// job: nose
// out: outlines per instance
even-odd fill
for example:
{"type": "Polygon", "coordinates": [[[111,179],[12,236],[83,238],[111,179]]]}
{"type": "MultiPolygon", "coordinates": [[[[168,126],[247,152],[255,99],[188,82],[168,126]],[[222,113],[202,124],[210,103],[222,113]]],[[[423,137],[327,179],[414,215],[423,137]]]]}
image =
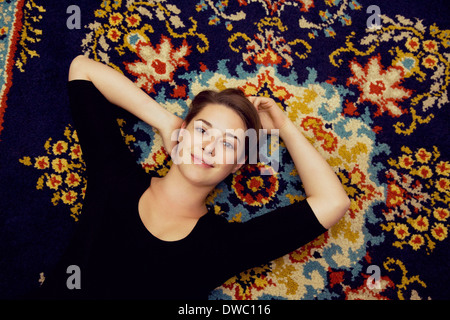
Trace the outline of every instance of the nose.
{"type": "Polygon", "coordinates": [[[215,147],[216,141],[215,137],[211,137],[210,141],[204,141],[202,147],[203,151],[213,156],[215,155],[215,147]]]}

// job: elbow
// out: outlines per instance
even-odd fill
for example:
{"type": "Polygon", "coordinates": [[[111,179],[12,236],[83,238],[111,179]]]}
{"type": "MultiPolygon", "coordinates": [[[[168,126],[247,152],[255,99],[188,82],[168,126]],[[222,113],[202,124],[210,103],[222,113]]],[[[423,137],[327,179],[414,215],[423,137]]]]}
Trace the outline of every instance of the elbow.
{"type": "Polygon", "coordinates": [[[346,196],[341,200],[340,207],[341,205],[342,215],[342,216],[347,212],[350,207],[351,203],[350,197],[346,196]]]}
{"type": "Polygon", "coordinates": [[[79,55],[73,59],[70,65],[69,72],[68,81],[74,80],[90,80],[87,73],[86,62],[90,59],[83,55],[79,55]]]}
{"type": "Polygon", "coordinates": [[[351,204],[349,197],[346,194],[341,196],[332,198],[309,198],[307,199],[312,209],[319,221],[323,226],[324,228],[329,229],[337,223],[345,214],[349,208],[351,204]]]}
{"type": "Polygon", "coordinates": [[[327,229],[331,228],[331,227],[339,222],[343,217],[350,207],[351,203],[351,202],[350,198],[346,195],[335,201],[333,207],[333,217],[329,222],[327,229]]]}

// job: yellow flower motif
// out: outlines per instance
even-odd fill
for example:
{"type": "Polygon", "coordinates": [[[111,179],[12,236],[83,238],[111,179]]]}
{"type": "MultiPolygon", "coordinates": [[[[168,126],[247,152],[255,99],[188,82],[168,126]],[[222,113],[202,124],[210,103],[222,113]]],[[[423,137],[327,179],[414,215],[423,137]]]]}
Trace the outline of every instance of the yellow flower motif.
{"type": "Polygon", "coordinates": [[[35,165],[34,167],[38,169],[45,169],[49,167],[49,158],[46,156],[40,156],[35,158],[35,165]]]}
{"type": "Polygon", "coordinates": [[[81,182],[81,178],[78,174],[74,172],[70,172],[67,176],[65,180],[65,183],[70,187],[77,187],[81,182]]]}
{"type": "Polygon", "coordinates": [[[440,208],[436,208],[433,212],[434,217],[438,220],[441,221],[446,221],[448,218],[450,214],[448,209],[440,208]]]}
{"type": "Polygon", "coordinates": [[[438,63],[438,59],[433,55],[427,55],[427,56],[423,58],[422,63],[425,67],[430,69],[434,68],[437,64],[438,63]]]}
{"type": "Polygon", "coordinates": [[[49,189],[57,190],[58,188],[62,183],[62,179],[60,175],[51,174],[48,178],[47,182],[46,183],[47,187],[51,188],[49,189]]]}
{"type": "Polygon", "coordinates": [[[134,14],[126,18],[126,21],[129,27],[137,27],[141,21],[141,19],[139,15],[138,14],[134,14]]]}
{"type": "Polygon", "coordinates": [[[60,155],[66,152],[68,148],[68,143],[64,141],[61,140],[59,141],[53,145],[52,152],[53,150],[53,154],[58,155],[60,155]]]}
{"type": "Polygon", "coordinates": [[[404,154],[399,159],[399,165],[403,168],[407,169],[411,169],[411,168],[414,163],[414,161],[411,156],[404,154]]]}
{"type": "Polygon", "coordinates": [[[442,178],[436,181],[436,188],[441,192],[449,192],[450,188],[450,180],[445,178],[442,178]]]}
{"type": "Polygon", "coordinates": [[[431,152],[426,151],[424,148],[420,148],[415,155],[416,159],[420,162],[422,163],[426,163],[430,160],[432,155],[431,152]]]}
{"type": "Polygon", "coordinates": [[[69,124],[64,131],[64,138],[58,139],[48,138],[44,145],[46,156],[32,157],[26,156],[18,161],[27,166],[35,166],[38,170],[45,170],[38,179],[36,183],[36,190],[43,190],[45,187],[52,191],[51,203],[56,206],[63,203],[70,206],[71,216],[76,220],[81,211],[81,203],[77,199],[84,199],[86,188],[86,178],[84,177],[85,167],[82,157],[81,148],[78,142],[78,137],[75,130],[69,124]]]}
{"type": "Polygon", "coordinates": [[[94,13],[95,17],[99,18],[103,18],[106,17],[107,13],[107,11],[99,9],[97,10],[95,10],[94,13]]]}
{"type": "Polygon", "coordinates": [[[61,173],[67,170],[68,168],[68,163],[66,159],[61,158],[57,158],[53,160],[51,162],[53,170],[58,173],[61,173]]]}
{"type": "Polygon", "coordinates": [[[448,230],[446,226],[443,225],[445,224],[439,223],[435,223],[431,231],[432,236],[436,239],[440,241],[442,241],[447,238],[448,230]]]}
{"type": "Polygon", "coordinates": [[[422,232],[428,230],[429,224],[428,218],[426,216],[422,217],[423,216],[419,216],[415,219],[409,219],[408,221],[414,229],[415,229],[422,232]]]}
{"type": "Polygon", "coordinates": [[[405,44],[406,48],[411,51],[414,52],[418,50],[420,45],[419,39],[416,37],[412,37],[407,40],[405,44]]]}
{"type": "Polygon", "coordinates": [[[112,28],[108,31],[107,36],[108,38],[114,42],[118,42],[122,33],[122,32],[117,29],[118,28],[112,28]]]}
{"type": "Polygon", "coordinates": [[[70,151],[71,151],[69,155],[71,156],[71,159],[80,159],[81,157],[82,151],[81,153],[81,148],[79,144],[74,144],[76,145],[71,146],[70,151]]]}
{"type": "Polygon", "coordinates": [[[109,21],[110,25],[114,26],[118,26],[123,21],[123,17],[121,13],[117,12],[116,12],[109,17],[109,21]]]}
{"type": "Polygon", "coordinates": [[[423,42],[423,47],[426,52],[428,52],[432,53],[437,51],[437,46],[438,48],[437,42],[433,40],[427,40],[423,42]]]}
{"type": "Polygon", "coordinates": [[[436,171],[438,174],[443,175],[448,177],[450,173],[450,165],[448,161],[440,161],[436,166],[436,171]]]}
{"type": "Polygon", "coordinates": [[[397,224],[394,228],[394,233],[397,237],[398,238],[402,240],[406,238],[406,237],[410,235],[409,231],[407,226],[403,224],[397,224]]]}
{"type": "Polygon", "coordinates": [[[425,179],[430,178],[432,175],[432,170],[427,166],[422,166],[413,172],[415,173],[415,174],[425,179]]]}
{"type": "Polygon", "coordinates": [[[425,241],[422,235],[415,234],[417,235],[413,235],[408,243],[416,252],[421,246],[425,244],[425,241]]]}
{"type": "Polygon", "coordinates": [[[63,202],[63,203],[68,204],[72,204],[76,201],[77,197],[77,193],[72,190],[67,191],[69,192],[63,191],[62,192],[61,198],[63,202]]]}

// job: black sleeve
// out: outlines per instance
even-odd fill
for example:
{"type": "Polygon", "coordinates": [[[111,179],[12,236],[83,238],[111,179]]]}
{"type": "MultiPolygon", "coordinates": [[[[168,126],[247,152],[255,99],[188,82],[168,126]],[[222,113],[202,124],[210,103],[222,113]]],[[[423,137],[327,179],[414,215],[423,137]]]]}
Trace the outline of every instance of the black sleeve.
{"type": "Polygon", "coordinates": [[[280,208],[244,223],[228,223],[224,224],[219,247],[221,247],[222,262],[234,275],[249,268],[255,267],[283,256],[299,248],[313,240],[320,235],[327,231],[320,223],[306,200],[305,200],[280,208]]]}
{"type": "Polygon", "coordinates": [[[113,172],[117,175],[122,171],[137,165],[136,161],[132,153],[126,145],[117,122],[117,112],[119,108],[108,101],[94,85],[92,82],[85,80],[73,80],[68,82],[68,88],[69,102],[72,116],[81,147],[83,159],[86,163],[87,170],[87,174],[90,179],[100,175],[104,175],[113,172]]]}

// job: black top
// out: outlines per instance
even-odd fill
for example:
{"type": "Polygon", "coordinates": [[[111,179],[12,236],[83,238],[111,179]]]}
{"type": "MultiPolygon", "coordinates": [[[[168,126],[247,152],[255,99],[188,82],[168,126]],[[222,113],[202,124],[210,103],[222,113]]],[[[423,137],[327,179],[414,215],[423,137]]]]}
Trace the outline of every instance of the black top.
{"type": "Polygon", "coordinates": [[[70,107],[86,165],[88,183],[82,210],[82,215],[73,240],[66,253],[56,267],[54,272],[47,276],[41,290],[44,297],[61,298],[128,298],[151,299],[206,299],[211,291],[233,276],[249,268],[261,265],[291,252],[304,245],[326,231],[316,218],[308,203],[304,201],[280,208],[244,223],[231,223],[210,211],[201,217],[190,234],[182,240],[170,242],[161,240],[152,235],[142,223],[138,210],[138,201],[151,182],[152,176],[146,173],[138,164],[122,138],[116,119],[117,106],[110,104],[91,82],[83,80],[73,80],[68,83],[70,107]],[[66,273],[69,265],[77,265],[80,269],[81,289],[67,289],[66,282],[73,272],[66,273]]]}

